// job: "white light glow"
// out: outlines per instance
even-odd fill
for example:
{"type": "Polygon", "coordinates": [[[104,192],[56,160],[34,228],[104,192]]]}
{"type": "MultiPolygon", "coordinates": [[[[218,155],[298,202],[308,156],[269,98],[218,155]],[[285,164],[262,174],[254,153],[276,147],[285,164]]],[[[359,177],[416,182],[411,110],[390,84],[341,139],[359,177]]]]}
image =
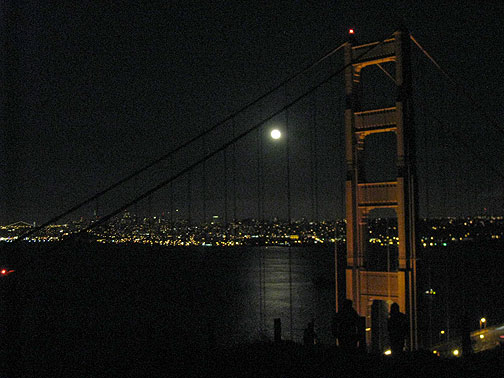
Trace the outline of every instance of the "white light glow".
{"type": "Polygon", "coordinates": [[[271,132],[271,137],[276,140],[280,138],[281,137],[281,133],[280,130],[276,129],[273,129],[271,132]]]}

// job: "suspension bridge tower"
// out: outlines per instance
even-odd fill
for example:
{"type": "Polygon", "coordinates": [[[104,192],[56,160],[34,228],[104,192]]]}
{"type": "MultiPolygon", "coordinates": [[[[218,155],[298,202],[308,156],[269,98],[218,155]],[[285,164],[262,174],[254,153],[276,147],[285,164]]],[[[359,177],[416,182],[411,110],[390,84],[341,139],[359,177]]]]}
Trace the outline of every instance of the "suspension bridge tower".
{"type": "Polygon", "coordinates": [[[362,316],[366,318],[367,340],[368,347],[378,350],[376,345],[378,339],[383,340],[386,330],[384,323],[387,312],[392,302],[399,303],[401,313],[406,313],[409,320],[409,336],[406,344],[411,351],[417,348],[416,258],[416,244],[415,229],[417,209],[417,203],[415,195],[415,155],[409,33],[405,31],[397,31],[388,40],[361,45],[355,45],[353,38],[345,45],[345,71],[346,93],[345,128],[347,176],[346,181],[347,257],[346,278],[346,297],[352,300],[356,311],[362,316]],[[371,211],[385,208],[394,209],[397,217],[398,249],[397,269],[379,272],[368,265],[369,257],[366,250],[369,234],[367,229],[368,217],[371,211]],[[366,157],[364,150],[366,137],[372,134],[387,132],[396,135],[396,156],[397,178],[384,182],[367,182],[363,170],[366,157]],[[388,74],[396,83],[395,103],[392,107],[373,109],[362,109],[361,100],[364,94],[361,81],[361,71],[365,68],[374,65],[382,69],[382,64],[391,62],[395,69],[395,74],[388,74]],[[377,304],[381,311],[376,312],[377,304]]]}

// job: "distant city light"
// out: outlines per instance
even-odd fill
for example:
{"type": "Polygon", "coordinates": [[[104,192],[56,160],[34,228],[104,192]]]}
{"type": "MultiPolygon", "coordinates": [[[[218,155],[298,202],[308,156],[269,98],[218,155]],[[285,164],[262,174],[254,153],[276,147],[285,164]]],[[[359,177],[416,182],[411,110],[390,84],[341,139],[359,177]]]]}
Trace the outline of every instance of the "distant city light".
{"type": "Polygon", "coordinates": [[[393,352],[389,349],[385,351],[384,354],[385,355],[391,355],[392,353],[393,352]]]}
{"type": "MultiPolygon", "coordinates": [[[[100,243],[131,243],[156,244],[168,246],[193,246],[211,242],[214,246],[263,245],[294,245],[334,243],[335,241],[346,242],[344,232],[346,220],[342,219],[336,222],[320,221],[306,223],[300,220],[288,224],[276,221],[276,225],[272,228],[268,221],[257,221],[250,225],[237,220],[233,223],[225,222],[221,215],[212,215],[209,223],[189,224],[184,218],[184,211],[180,208],[174,208],[167,214],[175,215],[177,219],[156,216],[140,217],[128,212],[124,216],[109,222],[108,229],[89,232],[90,236],[100,243]]],[[[69,223],[55,224],[48,226],[40,234],[23,239],[31,243],[47,243],[61,241],[64,237],[78,232],[89,224],[82,218],[77,218],[69,223]]],[[[450,219],[449,223],[456,227],[446,236],[427,233],[419,238],[422,244],[428,249],[430,244],[441,246],[445,237],[453,243],[463,239],[468,233],[463,224],[476,224],[477,217],[473,220],[462,219],[460,220],[450,219]]],[[[29,223],[17,222],[13,224],[0,226],[0,244],[13,242],[31,227],[29,223]]],[[[372,224],[369,230],[369,243],[380,246],[399,245],[398,236],[391,236],[377,224],[372,224]]],[[[479,222],[478,226],[491,228],[488,233],[483,229],[479,232],[489,239],[504,238],[504,217],[485,218],[485,222],[479,222]]],[[[433,300],[438,292],[433,288],[426,287],[421,292],[433,300]]],[[[15,271],[0,266],[0,278],[5,278],[15,271]]],[[[435,231],[444,229],[445,225],[439,224],[427,228],[435,231]]],[[[485,329],[489,322],[485,317],[483,322],[479,316],[480,327],[485,329]]],[[[272,128],[264,135],[269,138],[272,128]]],[[[282,135],[280,139],[287,137],[282,135]]],[[[396,226],[390,229],[396,230],[396,226]]]]}
{"type": "Polygon", "coordinates": [[[458,356],[459,354],[460,353],[458,349],[454,349],[456,350],[452,350],[454,351],[452,352],[454,356],[458,356]]]}
{"type": "Polygon", "coordinates": [[[355,32],[353,28],[349,29],[349,34],[355,34],[355,32]]]}

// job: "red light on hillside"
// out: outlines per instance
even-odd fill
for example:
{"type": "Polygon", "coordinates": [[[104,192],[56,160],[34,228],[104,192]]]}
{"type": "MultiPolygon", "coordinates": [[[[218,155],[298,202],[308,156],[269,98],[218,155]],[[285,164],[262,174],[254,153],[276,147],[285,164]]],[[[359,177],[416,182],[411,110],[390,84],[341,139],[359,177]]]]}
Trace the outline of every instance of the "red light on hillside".
{"type": "Polygon", "coordinates": [[[2,275],[6,275],[7,274],[7,270],[6,269],[2,269],[0,272],[2,275]]]}
{"type": "Polygon", "coordinates": [[[349,29],[349,34],[354,35],[352,34],[356,34],[355,33],[354,29],[349,29]]]}

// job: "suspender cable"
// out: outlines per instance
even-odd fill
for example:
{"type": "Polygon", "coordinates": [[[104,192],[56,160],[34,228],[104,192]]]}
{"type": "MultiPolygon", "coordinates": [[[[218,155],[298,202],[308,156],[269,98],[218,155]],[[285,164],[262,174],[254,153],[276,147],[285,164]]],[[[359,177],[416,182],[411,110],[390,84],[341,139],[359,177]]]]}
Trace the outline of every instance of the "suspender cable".
{"type": "Polygon", "coordinates": [[[190,226],[192,219],[192,203],[191,205],[192,198],[191,191],[192,187],[191,176],[192,172],[188,172],[187,181],[187,215],[188,225],[190,226]]]}
{"type": "MultiPolygon", "coordinates": [[[[311,139],[310,158],[311,162],[310,166],[311,170],[311,193],[312,221],[318,221],[318,175],[317,171],[318,167],[317,160],[317,137],[316,139],[317,131],[317,117],[316,94],[312,95],[311,108],[312,121],[311,134],[311,139]]],[[[316,290],[312,290],[312,320],[315,319],[315,308],[319,301],[319,298],[316,290]]]]}
{"type": "Polygon", "coordinates": [[[256,161],[257,189],[257,220],[260,221],[261,219],[261,208],[262,204],[261,187],[262,182],[261,169],[261,156],[262,152],[261,151],[262,129],[258,127],[256,134],[256,154],[257,152],[256,161]]]}
{"type": "MultiPolygon", "coordinates": [[[[337,203],[338,208],[336,209],[339,213],[342,219],[344,218],[345,210],[346,169],[346,162],[344,156],[345,147],[344,147],[343,143],[345,139],[344,127],[341,126],[337,128],[338,132],[336,139],[336,151],[343,151],[343,157],[339,159],[336,159],[337,163],[336,169],[341,178],[342,179],[338,180],[340,184],[339,196],[340,200],[338,204],[337,203]]],[[[334,114],[330,126],[333,127],[337,127],[337,119],[340,119],[338,115],[334,114]]],[[[340,105],[343,101],[341,96],[340,94],[339,100],[340,105]]],[[[340,92],[338,91],[332,91],[335,92],[340,92]]]]}
{"type": "MultiPolygon", "coordinates": [[[[202,189],[203,211],[203,223],[204,225],[207,220],[207,205],[206,201],[207,193],[207,169],[206,171],[207,164],[207,160],[204,160],[202,166],[203,173],[202,176],[202,189]]],[[[206,141],[206,136],[202,136],[202,142],[203,146],[202,151],[206,154],[208,153],[206,141]]]]}
{"type": "MultiPolygon", "coordinates": [[[[256,134],[256,165],[257,187],[257,225],[261,218],[262,198],[261,194],[262,182],[263,181],[261,169],[262,141],[262,128],[258,128],[256,134]]],[[[260,335],[262,339],[264,334],[265,318],[265,308],[264,287],[265,282],[264,271],[264,262],[263,260],[262,247],[259,251],[259,323],[260,335]]]]}
{"type": "Polygon", "coordinates": [[[265,250],[263,249],[262,248],[261,252],[263,264],[262,263],[263,269],[263,319],[263,326],[265,329],[266,325],[267,304],[266,299],[266,261],[265,250]]]}
{"type": "MultiPolygon", "coordinates": [[[[263,205],[262,198],[262,184],[264,180],[262,176],[262,129],[261,127],[256,130],[256,162],[257,190],[257,224],[262,218],[262,209],[263,205]]],[[[264,295],[265,285],[265,275],[262,248],[259,251],[259,327],[261,338],[264,336],[265,317],[265,299],[264,295]]]]}
{"type": "MultiPolygon", "coordinates": [[[[174,218],[173,214],[174,208],[174,197],[173,182],[170,182],[169,191],[170,192],[169,194],[170,200],[169,198],[170,204],[170,219],[171,227],[173,227],[174,218]]],[[[171,160],[171,165],[173,168],[174,159],[172,155],[171,160]]]]}
{"type": "MultiPolygon", "coordinates": [[[[236,222],[237,218],[237,206],[236,185],[236,177],[237,173],[236,166],[236,145],[234,142],[232,145],[232,175],[233,197],[233,222],[236,222]]],[[[236,122],[234,118],[233,117],[232,126],[232,136],[234,140],[236,137],[236,122]]]]}
{"type": "MultiPolygon", "coordinates": [[[[137,221],[138,213],[138,203],[139,202],[135,203],[134,210],[134,216],[136,219],[137,221]]],[[[138,178],[136,178],[135,181],[135,187],[139,186],[138,185],[138,178]]]]}
{"type": "Polygon", "coordinates": [[[95,204],[95,214],[94,214],[96,219],[100,218],[99,217],[99,198],[97,198],[95,204]]]}
{"type": "Polygon", "coordinates": [[[226,148],[223,152],[224,180],[224,222],[227,229],[228,221],[228,177],[227,156],[227,150],[226,148]]]}
{"type": "MultiPolygon", "coordinates": [[[[286,158],[287,200],[287,217],[288,231],[291,232],[291,201],[290,178],[290,149],[289,142],[290,138],[289,127],[289,109],[286,109],[285,114],[285,123],[286,145],[285,149],[286,151],[286,158]]],[[[289,277],[289,304],[290,326],[290,339],[293,340],[293,296],[292,273],[292,253],[291,244],[289,240],[288,253],[289,277]]]]}
{"type": "Polygon", "coordinates": [[[259,329],[261,338],[262,338],[264,330],[264,326],[263,328],[264,323],[263,319],[264,315],[263,304],[263,285],[264,281],[263,274],[263,268],[262,249],[259,249],[259,329]]]}
{"type": "MultiPolygon", "coordinates": [[[[341,267],[345,267],[345,263],[340,264],[340,259],[338,234],[339,232],[337,219],[335,216],[334,225],[334,245],[335,277],[335,311],[339,311],[342,309],[338,306],[344,301],[346,296],[343,289],[344,279],[344,275],[340,278],[338,273],[342,271],[341,267]]],[[[340,179],[339,196],[339,200],[336,205],[337,207],[337,211],[340,215],[342,220],[344,219],[345,209],[345,179],[340,179]]],[[[336,137],[336,147],[337,151],[342,151],[342,143],[344,139],[344,132],[343,127],[339,127],[336,137]]],[[[346,178],[346,174],[345,159],[337,159],[338,163],[336,169],[341,178],[346,178]]],[[[335,127],[336,125],[336,114],[331,121],[330,126],[335,127]]],[[[341,96],[339,100],[341,103],[341,96]]]]}
{"type": "MultiPolygon", "coordinates": [[[[432,214],[430,210],[431,206],[430,201],[430,186],[426,184],[434,181],[427,178],[427,175],[431,173],[433,170],[428,168],[433,166],[431,159],[431,154],[427,151],[427,147],[435,142],[428,139],[428,134],[426,130],[427,124],[423,118],[421,122],[416,122],[417,126],[421,124],[424,126],[420,129],[422,132],[421,138],[418,139],[422,141],[421,151],[423,151],[422,158],[416,160],[422,162],[424,172],[423,174],[427,179],[424,179],[425,207],[425,217],[430,218],[432,214]]],[[[420,115],[424,116],[425,110],[422,103],[420,109],[420,115]]]]}
{"type": "MultiPolygon", "coordinates": [[[[261,209],[260,220],[264,222],[264,213],[265,203],[264,205],[265,198],[265,194],[264,190],[265,186],[264,167],[263,145],[263,139],[261,136],[259,148],[260,146],[260,172],[261,184],[260,191],[261,209]]],[[[261,131],[264,128],[260,128],[261,131]]],[[[262,131],[260,135],[263,135],[262,131]]]]}
{"type": "Polygon", "coordinates": [[[317,144],[317,109],[316,98],[314,95],[312,98],[312,116],[311,139],[311,190],[312,218],[317,222],[319,218],[318,197],[318,167],[317,144]]]}
{"type": "Polygon", "coordinates": [[[148,210],[147,208],[148,213],[149,221],[152,221],[152,198],[153,194],[151,194],[148,198],[148,205],[147,203],[148,210]]]}
{"type": "Polygon", "coordinates": [[[390,274],[391,270],[391,266],[390,245],[390,241],[389,222],[389,218],[387,215],[386,221],[386,225],[387,245],[387,293],[388,305],[392,304],[391,297],[391,278],[390,274]]]}
{"type": "Polygon", "coordinates": [[[290,142],[289,123],[289,113],[288,108],[285,113],[286,127],[285,125],[286,135],[286,168],[287,202],[287,221],[290,226],[291,223],[291,198],[290,165],[290,145],[289,140],[290,142]]]}
{"type": "MultiPolygon", "coordinates": [[[[265,183],[266,181],[264,163],[264,151],[263,140],[261,137],[260,148],[260,159],[261,157],[260,165],[261,187],[260,189],[261,193],[261,218],[260,218],[263,222],[265,219],[265,183]]],[[[264,130],[264,127],[260,129],[264,130]]],[[[263,133],[260,134],[264,135],[263,133]]]]}
{"type": "MultiPolygon", "coordinates": [[[[257,217],[259,221],[264,220],[264,185],[265,179],[264,179],[263,156],[263,128],[261,127],[257,129],[257,197],[257,217]]],[[[263,248],[259,248],[259,298],[260,320],[260,332],[261,338],[265,336],[266,322],[266,280],[265,274],[266,273],[263,248]]]]}

